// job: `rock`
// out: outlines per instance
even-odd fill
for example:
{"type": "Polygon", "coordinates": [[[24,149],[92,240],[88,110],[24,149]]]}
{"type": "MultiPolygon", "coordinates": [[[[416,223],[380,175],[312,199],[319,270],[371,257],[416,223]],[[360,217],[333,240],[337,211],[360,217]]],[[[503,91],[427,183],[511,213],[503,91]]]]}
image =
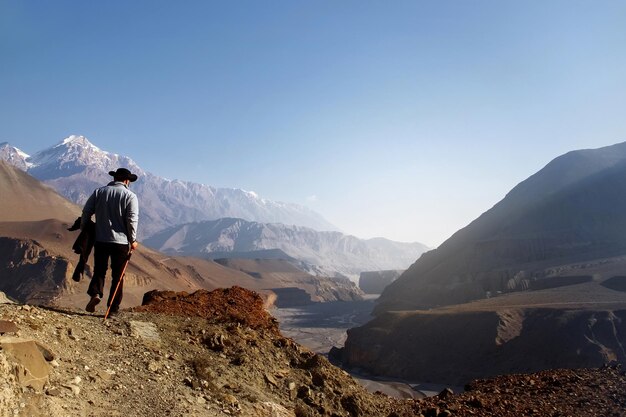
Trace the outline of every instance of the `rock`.
{"type": "Polygon", "coordinates": [[[359,403],[359,400],[353,395],[352,395],[341,398],[341,404],[344,409],[351,415],[349,416],[355,417],[362,416],[363,412],[359,403]]]}
{"type": "Polygon", "coordinates": [[[46,361],[50,362],[55,361],[55,360],[57,356],[52,350],[40,342],[39,341],[35,341],[36,345],[40,352],[43,356],[46,361]]]}
{"type": "Polygon", "coordinates": [[[450,388],[446,388],[440,392],[437,396],[438,397],[442,399],[444,399],[454,395],[454,393],[450,388]]]}
{"type": "Polygon", "coordinates": [[[16,304],[8,298],[4,292],[0,291],[0,304],[16,304]]]}
{"type": "Polygon", "coordinates": [[[440,412],[440,409],[437,407],[429,407],[426,411],[424,415],[426,417],[438,417],[440,412]]]}
{"type": "Polygon", "coordinates": [[[147,367],[149,371],[154,372],[158,372],[162,367],[160,363],[156,361],[150,361],[147,367]]]}
{"type": "Polygon", "coordinates": [[[226,394],[225,396],[224,394],[223,400],[225,403],[232,407],[236,407],[238,405],[238,401],[236,397],[230,394],[226,394]]]}
{"type": "Polygon", "coordinates": [[[115,373],[113,371],[105,370],[101,370],[97,371],[97,376],[101,378],[102,380],[106,381],[110,381],[115,373]]]}
{"type": "Polygon", "coordinates": [[[0,320],[0,335],[7,333],[16,333],[19,329],[17,325],[13,322],[4,320],[0,320]]]}
{"type": "Polygon", "coordinates": [[[15,371],[17,379],[22,387],[31,387],[37,391],[43,391],[43,388],[48,381],[49,373],[49,367],[36,342],[32,340],[20,339],[20,338],[4,336],[0,338],[0,347],[15,364],[15,371]]]}
{"type": "Polygon", "coordinates": [[[261,402],[253,405],[253,414],[250,415],[250,417],[296,417],[295,412],[287,409],[282,405],[271,402],[261,402]]]}
{"type": "Polygon", "coordinates": [[[221,333],[215,333],[204,340],[205,345],[210,349],[214,351],[219,352],[223,351],[225,347],[225,342],[228,337],[221,333]]]}
{"type": "Polygon", "coordinates": [[[271,375],[267,373],[264,376],[266,381],[272,385],[276,387],[279,385],[275,378],[271,375]]]}
{"type": "Polygon", "coordinates": [[[157,342],[157,343],[161,341],[159,333],[155,323],[131,320],[129,321],[131,336],[150,342],[157,342]]]}
{"type": "Polygon", "coordinates": [[[297,393],[297,397],[303,399],[310,399],[312,395],[312,393],[311,389],[307,386],[304,386],[304,385],[299,388],[297,393]]]}

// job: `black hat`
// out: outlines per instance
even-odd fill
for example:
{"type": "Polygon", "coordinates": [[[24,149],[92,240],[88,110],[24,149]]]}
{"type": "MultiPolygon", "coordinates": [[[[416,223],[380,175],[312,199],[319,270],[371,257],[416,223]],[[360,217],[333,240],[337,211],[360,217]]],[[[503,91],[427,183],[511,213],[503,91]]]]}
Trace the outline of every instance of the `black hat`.
{"type": "Polygon", "coordinates": [[[137,175],[130,173],[132,172],[125,168],[119,168],[115,171],[111,171],[110,170],[109,175],[113,176],[116,179],[124,180],[128,179],[130,182],[134,182],[138,179],[137,175]]]}

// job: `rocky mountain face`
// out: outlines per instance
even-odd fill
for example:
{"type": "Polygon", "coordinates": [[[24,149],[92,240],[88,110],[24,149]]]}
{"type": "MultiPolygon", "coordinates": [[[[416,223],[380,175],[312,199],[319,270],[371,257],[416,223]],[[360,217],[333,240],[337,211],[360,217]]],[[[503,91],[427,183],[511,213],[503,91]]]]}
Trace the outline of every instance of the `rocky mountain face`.
{"type": "Polygon", "coordinates": [[[273,249],[279,249],[291,257],[302,261],[331,275],[340,274],[355,278],[364,270],[405,268],[427,249],[424,245],[417,243],[402,243],[380,238],[365,240],[337,232],[321,232],[304,227],[252,222],[234,218],[225,218],[213,221],[206,221],[175,226],[158,233],[144,242],[150,246],[166,253],[196,256],[209,255],[213,253],[227,254],[229,252],[239,253],[273,249]]]}
{"type": "Polygon", "coordinates": [[[623,323],[626,318],[626,310],[605,311],[599,310],[577,310],[571,311],[555,309],[524,308],[496,312],[490,311],[481,311],[452,314],[438,314],[416,311],[399,318],[397,313],[385,313],[363,327],[349,330],[342,362],[347,366],[359,367],[377,375],[384,375],[417,381],[424,381],[462,386],[471,380],[509,374],[535,372],[550,369],[599,367],[611,363],[626,363],[626,356],[622,347],[626,337],[626,328],[623,323]]]}
{"type": "Polygon", "coordinates": [[[626,343],[626,256],[561,266],[551,272],[553,276],[535,281],[528,281],[527,289],[472,302],[425,310],[391,311],[378,314],[376,318],[363,326],[349,330],[347,340],[340,356],[346,366],[355,367],[376,374],[411,380],[463,385],[472,379],[522,372],[533,372],[558,368],[586,368],[612,364],[626,365],[626,354],[623,347],[626,343]]]}
{"type": "Polygon", "coordinates": [[[402,274],[403,270],[384,270],[382,271],[369,271],[361,272],[358,283],[359,287],[367,294],[381,294],[386,287],[394,281],[402,274]]]}
{"type": "Polygon", "coordinates": [[[511,190],[505,198],[466,227],[460,230],[435,250],[425,254],[382,293],[377,311],[422,308],[459,303],[504,292],[524,289],[528,282],[549,276],[550,270],[561,265],[626,254],[626,218],[623,214],[626,209],[626,142],[612,146],[591,150],[574,151],[555,159],[544,168],[511,190]]]}
{"type": "Polygon", "coordinates": [[[166,179],[144,171],[130,158],[104,151],[92,144],[84,136],[70,136],[58,144],[30,156],[6,143],[0,144],[0,158],[21,169],[55,188],[58,192],[77,204],[82,205],[94,189],[107,183],[112,179],[107,173],[120,167],[126,167],[139,175],[139,180],[131,186],[133,191],[137,193],[141,203],[142,226],[140,232],[142,238],[150,235],[169,226],[190,222],[229,217],[237,217],[259,222],[277,222],[311,227],[320,230],[337,230],[334,226],[325,220],[322,216],[303,206],[264,199],[252,192],[239,189],[220,188],[184,181],[166,179]]]}
{"type": "Polygon", "coordinates": [[[391,398],[381,393],[370,394],[344,371],[330,364],[327,359],[297,344],[279,332],[275,321],[263,308],[263,302],[255,293],[235,287],[211,292],[181,293],[150,293],[143,307],[125,311],[103,322],[100,315],[87,315],[71,309],[52,309],[29,305],[0,303],[0,417],[130,416],[181,415],[194,417],[236,415],[251,417],[382,417],[459,416],[511,417],[524,415],[621,416],[626,405],[626,377],[618,368],[549,371],[536,374],[514,375],[474,381],[466,386],[466,393],[456,394],[446,389],[436,396],[420,400],[391,398]]]}

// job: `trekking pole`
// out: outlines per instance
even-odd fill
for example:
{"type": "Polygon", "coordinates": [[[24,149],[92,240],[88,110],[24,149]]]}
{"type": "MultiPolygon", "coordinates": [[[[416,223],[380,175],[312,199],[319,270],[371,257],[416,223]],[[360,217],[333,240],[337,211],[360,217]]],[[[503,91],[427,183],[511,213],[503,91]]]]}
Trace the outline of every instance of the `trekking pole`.
{"type": "Polygon", "coordinates": [[[119,288],[125,275],[125,272],[130,260],[132,254],[132,250],[131,250],[128,255],[127,259],[125,263],[119,280],[112,297],[111,296],[111,301],[108,307],[103,320],[104,321],[106,320],[110,312],[111,306],[112,306],[119,288]]]}

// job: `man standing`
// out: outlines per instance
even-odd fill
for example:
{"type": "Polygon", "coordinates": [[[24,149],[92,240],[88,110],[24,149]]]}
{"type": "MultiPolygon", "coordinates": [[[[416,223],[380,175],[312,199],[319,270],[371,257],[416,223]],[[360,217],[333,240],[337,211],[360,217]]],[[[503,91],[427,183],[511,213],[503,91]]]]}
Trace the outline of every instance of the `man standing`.
{"type": "Polygon", "coordinates": [[[119,168],[108,173],[114,178],[109,184],[94,191],[85,204],[82,214],[81,225],[86,225],[94,213],[96,217],[96,227],[94,260],[94,272],[87,293],[92,297],[86,307],[86,311],[93,312],[102,299],[105,279],[109,261],[111,258],[112,282],[107,304],[111,314],[115,314],[119,309],[123,293],[121,283],[114,300],[112,299],[126,263],[129,259],[131,252],[139,246],[136,241],[138,220],[138,200],[136,195],[128,189],[130,183],[137,181],[137,175],[133,174],[127,168],[119,168]]]}

